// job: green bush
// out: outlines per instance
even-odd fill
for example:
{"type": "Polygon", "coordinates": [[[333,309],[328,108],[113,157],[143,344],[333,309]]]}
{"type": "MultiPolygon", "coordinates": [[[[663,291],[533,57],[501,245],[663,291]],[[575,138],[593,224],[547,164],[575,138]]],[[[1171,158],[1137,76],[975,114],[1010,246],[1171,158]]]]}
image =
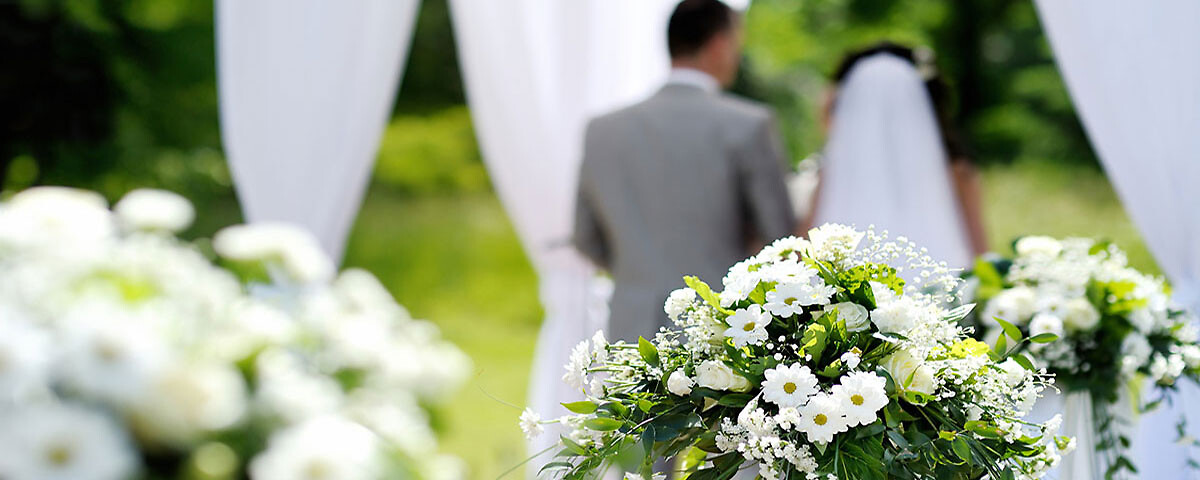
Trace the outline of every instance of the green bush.
{"type": "Polygon", "coordinates": [[[403,193],[420,194],[461,192],[465,193],[484,192],[490,189],[487,173],[482,163],[468,111],[465,106],[455,106],[426,115],[403,115],[395,117],[387,127],[375,168],[374,179],[376,183],[403,193]]]}

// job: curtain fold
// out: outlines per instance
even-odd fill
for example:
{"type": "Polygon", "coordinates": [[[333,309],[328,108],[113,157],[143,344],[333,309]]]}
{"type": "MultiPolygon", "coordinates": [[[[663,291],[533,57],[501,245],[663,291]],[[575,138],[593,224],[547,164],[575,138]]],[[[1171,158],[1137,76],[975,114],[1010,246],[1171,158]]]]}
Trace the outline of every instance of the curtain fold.
{"type": "MultiPolygon", "coordinates": [[[[1152,2],[1130,2],[1122,0],[1035,0],[1038,11],[1063,76],[1089,138],[1124,205],[1174,289],[1176,300],[1195,312],[1200,306],[1200,197],[1200,83],[1200,2],[1189,0],[1160,0],[1152,2]]],[[[1182,412],[1188,414],[1191,436],[1200,434],[1200,390],[1187,381],[1172,408],[1143,417],[1134,447],[1141,478],[1168,479],[1192,478],[1198,475],[1186,469],[1187,451],[1176,443],[1175,423],[1182,412]]]]}
{"type": "MultiPolygon", "coordinates": [[[[605,325],[604,283],[597,283],[594,269],[568,245],[583,133],[589,117],[648,96],[665,78],[669,64],[665,43],[666,24],[674,0],[507,0],[503,2],[480,0],[450,0],[459,56],[475,127],[490,177],[539,275],[545,316],[535,355],[528,405],[546,419],[567,413],[558,403],[580,398],[561,381],[563,366],[573,346],[605,325]]],[[[552,446],[558,439],[553,428],[531,445],[531,454],[552,446]]]]}
{"type": "Polygon", "coordinates": [[[241,205],[248,222],[281,221],[298,224],[314,233],[331,257],[341,258],[348,233],[356,218],[403,68],[417,12],[418,0],[218,0],[216,4],[217,56],[222,139],[241,205]]]}

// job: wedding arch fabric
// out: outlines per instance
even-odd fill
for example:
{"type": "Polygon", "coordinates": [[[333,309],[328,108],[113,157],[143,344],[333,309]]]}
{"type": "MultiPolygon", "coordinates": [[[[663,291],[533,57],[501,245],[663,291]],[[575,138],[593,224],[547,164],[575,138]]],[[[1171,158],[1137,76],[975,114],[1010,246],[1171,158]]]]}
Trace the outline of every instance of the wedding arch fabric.
{"type": "Polygon", "coordinates": [[[217,52],[221,133],[239,199],[248,222],[283,221],[303,226],[316,235],[327,252],[339,259],[360,206],[407,54],[418,6],[418,0],[218,0],[216,4],[217,52]]]}
{"type": "Polygon", "coordinates": [[[947,158],[933,106],[920,74],[911,63],[891,54],[882,53],[860,60],[837,91],[828,141],[825,148],[815,224],[834,222],[888,230],[893,237],[902,235],[927,248],[931,256],[959,268],[968,266],[972,260],[965,229],[952,186],[947,158]]]}
{"type": "MultiPolygon", "coordinates": [[[[568,245],[584,129],[590,117],[650,95],[665,79],[669,63],[665,45],[666,22],[675,0],[507,0],[503,2],[452,0],[450,4],[470,108],[491,180],[539,274],[541,298],[546,314],[535,354],[528,404],[544,418],[554,418],[567,413],[558,403],[581,399],[581,392],[573,390],[562,381],[563,365],[574,345],[604,327],[606,319],[602,283],[597,283],[595,270],[568,245]]],[[[539,452],[557,443],[558,433],[551,428],[531,445],[530,454],[539,452]]]]}
{"type": "MultiPolygon", "coordinates": [[[[1200,312],[1200,175],[1200,38],[1200,3],[1193,0],[1160,0],[1152,2],[1130,2],[1123,0],[1036,0],[1039,14],[1069,91],[1092,144],[1125,207],[1169,280],[1179,303],[1200,312]]],[[[1190,434],[1200,438],[1200,389],[1185,381],[1172,409],[1144,416],[1134,446],[1140,478],[1167,479],[1198,478],[1185,466],[1188,450],[1176,444],[1175,424],[1181,412],[1187,414],[1190,434]]]]}

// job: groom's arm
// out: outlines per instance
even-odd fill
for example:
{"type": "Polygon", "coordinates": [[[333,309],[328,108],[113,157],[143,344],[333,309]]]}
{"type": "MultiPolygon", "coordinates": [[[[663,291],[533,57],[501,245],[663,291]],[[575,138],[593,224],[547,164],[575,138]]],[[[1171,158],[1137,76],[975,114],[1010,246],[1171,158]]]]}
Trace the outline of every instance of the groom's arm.
{"type": "Polygon", "coordinates": [[[740,186],[751,225],[760,242],[769,243],[776,239],[793,234],[795,229],[795,219],[785,182],[787,158],[784,147],[772,116],[765,112],[755,123],[750,135],[737,150],[741,169],[740,186]]]}
{"type": "Polygon", "coordinates": [[[594,173],[590,171],[594,165],[594,160],[588,160],[595,152],[596,146],[591,143],[595,140],[590,126],[585,134],[584,157],[580,167],[576,198],[574,222],[571,240],[576,249],[596,265],[606,270],[611,270],[611,260],[605,234],[594,203],[592,188],[590,184],[594,179],[594,173]]]}

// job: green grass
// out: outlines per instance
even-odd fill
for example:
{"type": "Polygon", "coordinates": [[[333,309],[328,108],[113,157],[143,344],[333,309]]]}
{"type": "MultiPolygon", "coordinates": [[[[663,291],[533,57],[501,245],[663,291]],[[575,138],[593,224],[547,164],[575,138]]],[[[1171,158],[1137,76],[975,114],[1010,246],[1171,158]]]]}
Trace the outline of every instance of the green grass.
{"type": "MultiPolygon", "coordinates": [[[[505,404],[524,405],[531,357],[541,317],[537,296],[536,277],[498,200],[490,193],[417,196],[375,184],[369,192],[349,242],[346,265],[364,267],[374,272],[415,316],[431,320],[474,359],[475,375],[453,402],[438,412],[436,420],[444,433],[442,449],[466,459],[474,479],[493,479],[525,458],[524,443],[516,422],[519,410],[505,404]]],[[[1103,175],[1088,167],[1020,164],[984,168],[985,217],[994,250],[1007,251],[1013,238],[1025,234],[1076,235],[1108,238],[1126,248],[1137,267],[1158,271],[1103,175]]],[[[200,214],[204,224],[196,228],[200,235],[237,220],[236,205],[229,199],[211,205],[200,214]]],[[[512,473],[507,478],[521,478],[521,473],[512,473]]]]}

